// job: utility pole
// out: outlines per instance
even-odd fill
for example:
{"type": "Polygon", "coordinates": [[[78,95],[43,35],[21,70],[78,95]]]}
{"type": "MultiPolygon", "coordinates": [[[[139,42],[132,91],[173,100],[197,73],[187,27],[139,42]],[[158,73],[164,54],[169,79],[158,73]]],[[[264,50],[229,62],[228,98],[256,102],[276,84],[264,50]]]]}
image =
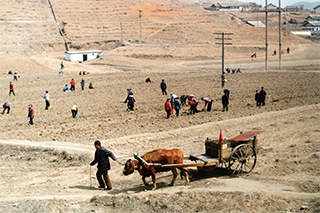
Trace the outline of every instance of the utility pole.
{"type": "Polygon", "coordinates": [[[224,60],[225,59],[224,54],[224,46],[227,45],[232,45],[232,43],[225,43],[225,40],[231,40],[233,39],[228,37],[226,38],[225,39],[225,35],[233,35],[233,33],[227,33],[221,32],[223,33],[215,33],[213,34],[221,35],[221,38],[215,38],[223,41],[220,43],[215,43],[218,44],[222,44],[222,74],[223,74],[225,69],[224,60]]]}
{"type": "Polygon", "coordinates": [[[140,36],[139,43],[141,43],[142,37],[142,21],[141,20],[142,16],[141,12],[142,14],[142,10],[139,10],[140,26],[140,36]]]}
{"type": "Polygon", "coordinates": [[[281,26],[281,0],[279,0],[279,70],[283,69],[282,68],[281,63],[282,47],[280,46],[282,46],[281,35],[281,29],[282,31],[281,26]]]}
{"type": "Polygon", "coordinates": [[[267,0],[265,1],[266,3],[265,7],[266,15],[266,19],[265,17],[266,21],[266,51],[265,55],[266,53],[265,58],[265,68],[267,71],[268,67],[268,6],[267,8],[268,4],[268,1],[267,0]]]}
{"type": "Polygon", "coordinates": [[[121,42],[119,43],[123,44],[123,31],[122,22],[120,22],[121,38],[121,42]]]}

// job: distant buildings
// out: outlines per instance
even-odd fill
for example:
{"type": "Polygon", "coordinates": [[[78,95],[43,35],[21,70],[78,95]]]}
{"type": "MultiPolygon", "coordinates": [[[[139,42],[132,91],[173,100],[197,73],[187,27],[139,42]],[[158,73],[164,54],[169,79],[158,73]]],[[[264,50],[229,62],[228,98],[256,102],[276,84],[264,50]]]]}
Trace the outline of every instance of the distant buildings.
{"type": "Polygon", "coordinates": [[[305,19],[308,21],[320,21],[320,15],[310,15],[305,19]]]}
{"type": "Polygon", "coordinates": [[[318,31],[320,28],[320,21],[309,21],[305,22],[302,26],[302,29],[305,30],[314,30],[318,31]]]}
{"type": "Polygon", "coordinates": [[[284,8],[285,12],[297,12],[301,11],[299,7],[297,6],[287,6],[284,8]]]}
{"type": "Polygon", "coordinates": [[[275,5],[271,3],[267,5],[267,10],[270,12],[274,12],[278,11],[278,7],[275,5]]]}
{"type": "Polygon", "coordinates": [[[315,7],[314,8],[315,13],[320,13],[320,5],[319,5],[315,7]]]}
{"type": "Polygon", "coordinates": [[[212,4],[211,8],[210,8],[211,10],[228,11],[241,11],[241,8],[239,4],[234,2],[217,2],[219,3],[212,4]]]}

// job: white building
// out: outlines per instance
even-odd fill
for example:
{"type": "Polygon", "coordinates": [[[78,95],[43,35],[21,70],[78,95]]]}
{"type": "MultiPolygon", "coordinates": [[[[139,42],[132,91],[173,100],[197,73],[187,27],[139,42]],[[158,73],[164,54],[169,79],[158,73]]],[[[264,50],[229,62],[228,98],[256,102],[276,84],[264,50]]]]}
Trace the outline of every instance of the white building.
{"type": "Polygon", "coordinates": [[[65,54],[65,60],[73,61],[77,61],[81,62],[98,58],[98,55],[102,52],[99,50],[92,50],[90,51],[66,51],[65,54]]]}
{"type": "Polygon", "coordinates": [[[320,5],[319,5],[314,8],[315,13],[320,13],[320,5]]]}
{"type": "Polygon", "coordinates": [[[247,24],[254,27],[266,27],[266,25],[260,21],[247,21],[247,24]]]}

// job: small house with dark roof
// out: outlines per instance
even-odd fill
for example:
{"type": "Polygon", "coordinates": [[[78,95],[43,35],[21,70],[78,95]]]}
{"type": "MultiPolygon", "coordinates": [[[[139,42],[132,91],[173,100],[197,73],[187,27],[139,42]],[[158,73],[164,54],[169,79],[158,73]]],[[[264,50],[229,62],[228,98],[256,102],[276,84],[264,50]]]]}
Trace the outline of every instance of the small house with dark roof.
{"type": "Polygon", "coordinates": [[[320,15],[310,15],[305,19],[308,21],[320,21],[320,15]]]}
{"type": "Polygon", "coordinates": [[[296,5],[292,6],[286,6],[285,9],[286,12],[299,12],[300,10],[301,9],[297,6],[296,5]]]}
{"type": "Polygon", "coordinates": [[[280,8],[275,5],[271,3],[270,2],[267,6],[267,10],[270,12],[276,12],[280,11],[278,9],[280,8]]]}
{"type": "Polygon", "coordinates": [[[238,3],[232,2],[217,2],[219,3],[212,4],[211,8],[212,10],[227,11],[240,11],[241,9],[240,5],[238,3]]]}
{"type": "Polygon", "coordinates": [[[308,21],[306,22],[302,25],[302,29],[305,30],[317,30],[317,32],[320,28],[320,21],[308,21]]]}
{"type": "Polygon", "coordinates": [[[320,13],[320,3],[319,5],[313,8],[315,12],[316,13],[320,13]]]}

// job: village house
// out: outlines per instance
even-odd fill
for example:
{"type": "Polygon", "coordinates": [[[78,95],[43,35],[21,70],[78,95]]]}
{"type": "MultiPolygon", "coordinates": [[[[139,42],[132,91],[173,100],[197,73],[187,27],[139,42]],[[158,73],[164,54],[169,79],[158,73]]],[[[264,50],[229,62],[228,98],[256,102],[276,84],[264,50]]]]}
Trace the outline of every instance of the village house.
{"type": "Polygon", "coordinates": [[[319,5],[315,7],[314,8],[315,13],[320,13],[320,5],[319,5]]]}
{"type": "Polygon", "coordinates": [[[240,11],[242,10],[239,4],[234,2],[217,2],[219,3],[212,4],[211,9],[211,10],[228,11],[240,11]]]}
{"type": "Polygon", "coordinates": [[[102,52],[99,50],[93,50],[89,51],[66,51],[65,54],[65,60],[74,61],[84,62],[85,61],[95,59],[99,57],[99,54],[102,52]]]}
{"type": "Polygon", "coordinates": [[[319,31],[320,27],[320,21],[309,21],[305,22],[302,26],[303,31],[304,30],[319,31]]]}
{"type": "Polygon", "coordinates": [[[308,21],[320,21],[320,15],[310,15],[305,19],[308,21]]]}
{"type": "Polygon", "coordinates": [[[284,10],[286,11],[284,12],[299,12],[300,10],[301,9],[297,6],[286,6],[284,10]]]}
{"type": "Polygon", "coordinates": [[[279,10],[279,8],[275,5],[271,3],[267,5],[267,10],[270,12],[278,12],[279,10]]]}

